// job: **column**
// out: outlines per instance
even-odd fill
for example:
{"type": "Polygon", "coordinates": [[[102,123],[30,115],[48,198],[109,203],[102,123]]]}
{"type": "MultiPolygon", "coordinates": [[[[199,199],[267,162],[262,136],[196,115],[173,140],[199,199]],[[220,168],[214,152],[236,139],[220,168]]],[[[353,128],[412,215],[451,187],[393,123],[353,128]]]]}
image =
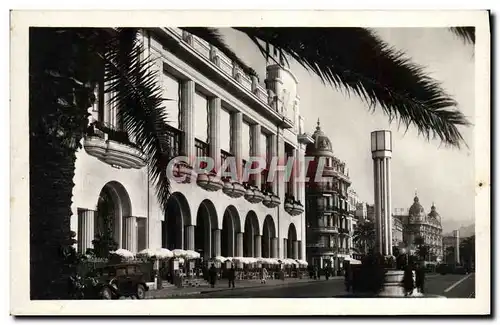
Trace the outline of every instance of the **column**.
{"type": "Polygon", "coordinates": [[[215,229],[212,234],[213,244],[212,242],[213,252],[213,256],[221,256],[221,230],[219,229],[215,229]]]}
{"type": "Polygon", "coordinates": [[[221,98],[212,98],[209,102],[209,150],[210,156],[214,162],[214,168],[218,172],[221,164],[221,158],[220,135],[220,120],[221,98]]]}
{"type": "Polygon", "coordinates": [[[257,258],[262,257],[262,239],[261,235],[255,235],[254,238],[254,256],[252,256],[257,258]]]}
{"type": "Polygon", "coordinates": [[[285,237],[285,239],[283,239],[283,258],[288,258],[288,241],[285,237]]]}
{"type": "Polygon", "coordinates": [[[137,251],[137,226],[136,217],[134,216],[127,216],[129,217],[125,217],[125,249],[126,249],[134,253],[138,252],[137,251]]]}
{"type": "Polygon", "coordinates": [[[304,259],[302,251],[302,245],[301,241],[297,241],[298,245],[298,259],[300,259],[300,260],[304,259]]]}
{"type": "Polygon", "coordinates": [[[279,258],[278,253],[278,238],[274,237],[276,238],[271,238],[271,258],[279,258]]]}
{"type": "Polygon", "coordinates": [[[185,238],[186,240],[184,249],[187,250],[194,250],[195,248],[195,229],[193,225],[190,225],[185,227],[185,238]]]}
{"type": "Polygon", "coordinates": [[[236,240],[236,256],[241,257],[243,256],[243,233],[237,233],[236,240]]]}
{"type": "MultiPolygon", "coordinates": [[[[252,141],[251,152],[252,156],[257,157],[261,157],[261,146],[266,144],[261,144],[261,125],[259,124],[255,124],[251,126],[251,143],[252,141]]],[[[258,174],[254,174],[250,177],[252,177],[254,181],[254,185],[260,188],[262,175],[259,172],[258,174]]],[[[251,166],[254,167],[256,166],[251,166]]]]}
{"type": "Polygon", "coordinates": [[[181,96],[181,126],[184,133],[182,139],[181,152],[192,160],[195,156],[195,140],[194,131],[195,125],[194,106],[195,86],[195,82],[191,80],[187,80],[182,83],[181,96]]]}
{"type": "Polygon", "coordinates": [[[239,181],[242,176],[242,172],[243,168],[242,163],[242,133],[243,115],[240,111],[232,114],[232,129],[231,133],[232,137],[231,145],[231,149],[236,161],[236,168],[239,181]]]}
{"type": "Polygon", "coordinates": [[[95,225],[96,211],[92,210],[82,210],[78,209],[78,244],[79,252],[85,254],[86,250],[93,247],[92,241],[94,240],[95,236],[95,225]]]}
{"type": "Polygon", "coordinates": [[[381,202],[380,198],[381,194],[380,187],[380,164],[379,159],[375,158],[374,161],[374,186],[375,200],[374,204],[375,220],[375,225],[376,243],[375,247],[378,253],[382,253],[382,232],[381,215],[380,206],[381,202]]]}
{"type": "MultiPolygon", "coordinates": [[[[270,162],[273,159],[278,156],[277,139],[277,135],[273,134],[269,136],[270,146],[270,151],[271,157],[268,158],[270,162]]],[[[272,190],[274,194],[278,194],[278,182],[277,173],[276,173],[273,178],[274,180],[272,184],[272,190]]]]}
{"type": "MultiPolygon", "coordinates": [[[[290,181],[292,182],[292,195],[294,196],[295,200],[300,200],[300,195],[297,182],[297,176],[299,173],[299,166],[298,161],[299,153],[299,149],[294,149],[292,158],[293,160],[293,165],[291,177],[290,181]]],[[[304,204],[304,201],[300,203],[304,204]]]]}
{"type": "Polygon", "coordinates": [[[294,259],[298,259],[298,241],[292,241],[292,258],[294,259]]]}
{"type": "Polygon", "coordinates": [[[393,236],[392,231],[392,206],[391,202],[392,198],[391,185],[391,158],[386,158],[386,177],[387,197],[386,207],[387,205],[388,223],[388,235],[389,249],[389,254],[391,255],[393,254],[392,249],[393,236]]]}
{"type": "Polygon", "coordinates": [[[205,232],[204,236],[203,253],[203,256],[204,260],[207,260],[211,258],[212,250],[212,232],[210,228],[203,231],[205,232]]]}

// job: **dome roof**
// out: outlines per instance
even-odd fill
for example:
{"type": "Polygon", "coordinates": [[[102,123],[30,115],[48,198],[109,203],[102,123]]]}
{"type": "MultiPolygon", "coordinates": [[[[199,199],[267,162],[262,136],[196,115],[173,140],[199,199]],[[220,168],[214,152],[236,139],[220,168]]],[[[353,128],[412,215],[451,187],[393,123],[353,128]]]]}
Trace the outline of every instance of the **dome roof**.
{"type": "Polygon", "coordinates": [[[414,202],[410,208],[409,211],[409,215],[411,216],[415,216],[424,214],[424,209],[420,203],[419,204],[419,200],[418,196],[415,196],[414,198],[414,202]]]}
{"type": "Polygon", "coordinates": [[[306,148],[306,155],[311,156],[319,156],[334,157],[333,152],[332,145],[330,140],[324,133],[321,129],[319,120],[318,118],[316,130],[311,137],[314,139],[314,143],[308,144],[306,148]]]}
{"type": "Polygon", "coordinates": [[[429,217],[437,219],[437,218],[441,216],[439,214],[436,210],[436,208],[434,204],[433,204],[431,208],[431,212],[428,215],[429,217]]]}

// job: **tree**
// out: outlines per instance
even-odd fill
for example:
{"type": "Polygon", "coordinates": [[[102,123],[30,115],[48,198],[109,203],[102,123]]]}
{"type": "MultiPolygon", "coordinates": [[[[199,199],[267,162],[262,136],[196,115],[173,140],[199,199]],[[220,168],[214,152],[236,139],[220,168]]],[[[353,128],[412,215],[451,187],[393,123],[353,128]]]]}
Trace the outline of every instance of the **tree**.
{"type": "Polygon", "coordinates": [[[30,294],[32,299],[54,299],[68,298],[73,277],[76,271],[75,253],[72,245],[76,242],[70,229],[71,201],[76,154],[88,124],[88,109],[96,99],[93,93],[96,84],[103,78],[109,86],[105,91],[115,94],[110,100],[117,108],[125,129],[135,136],[137,144],[145,153],[151,180],[156,186],[159,202],[165,204],[169,189],[168,179],[164,175],[169,157],[161,149],[164,145],[161,135],[166,131],[165,114],[162,108],[161,90],[151,69],[149,58],[140,58],[143,51],[141,44],[137,41],[137,31],[133,29],[69,28],[30,28],[29,73],[30,173],[30,294]]]}
{"type": "Polygon", "coordinates": [[[460,249],[460,255],[463,262],[465,266],[470,267],[472,267],[475,263],[475,235],[474,235],[464,239],[460,244],[459,251],[460,249]]]}
{"type": "MultiPolygon", "coordinates": [[[[412,123],[427,140],[438,137],[445,144],[460,147],[463,139],[458,127],[471,125],[462,113],[456,109],[456,103],[441,87],[438,82],[429,77],[421,66],[414,63],[401,52],[394,49],[378,37],[373,31],[363,28],[335,28],[319,27],[315,28],[287,27],[239,28],[234,28],[250,38],[265,57],[273,57],[274,50],[279,53],[280,60],[287,64],[288,58],[295,60],[305,68],[319,76],[322,81],[349,93],[353,93],[365,101],[373,111],[377,104],[389,118],[391,122],[395,119],[404,124],[407,130],[412,123]]],[[[225,44],[217,29],[209,28],[182,28],[185,30],[213,44],[236,62],[241,62],[225,44]]],[[[456,27],[451,30],[465,41],[471,43],[475,42],[475,27],[456,27]]],[[[243,68],[250,74],[253,70],[242,64],[243,68]]]]}
{"type": "MultiPolygon", "coordinates": [[[[110,101],[116,108],[124,129],[131,134],[145,155],[150,178],[155,187],[159,203],[165,207],[169,193],[169,185],[165,167],[170,159],[164,137],[167,129],[160,88],[150,58],[144,56],[144,50],[137,37],[138,30],[133,28],[116,29],[96,28],[30,28],[29,63],[30,205],[30,294],[32,299],[67,298],[72,289],[67,288],[76,271],[78,257],[73,248],[75,234],[70,229],[72,194],[76,155],[87,128],[88,109],[96,99],[93,92],[96,84],[104,79],[107,85],[104,91],[112,95],[110,101]]],[[[462,139],[457,126],[469,125],[462,113],[449,108],[455,106],[454,100],[443,91],[437,82],[426,75],[420,67],[389,47],[368,30],[357,28],[236,28],[250,37],[266,56],[270,54],[270,45],[283,54],[287,54],[334,87],[346,89],[367,101],[373,109],[378,103],[391,120],[398,117],[408,127],[412,122],[428,139],[432,133],[449,145],[459,146],[462,139]]],[[[215,30],[208,28],[184,28],[212,43],[227,54],[232,52],[224,44],[215,30]]]]}
{"type": "Polygon", "coordinates": [[[353,233],[353,241],[357,248],[365,254],[368,254],[369,250],[373,248],[375,244],[375,235],[374,224],[370,222],[365,222],[361,224],[358,224],[356,228],[353,233]]]}
{"type": "Polygon", "coordinates": [[[417,248],[416,253],[416,254],[419,258],[419,260],[424,261],[428,260],[429,256],[430,248],[429,246],[425,244],[425,240],[421,237],[416,237],[414,243],[417,248]]]}

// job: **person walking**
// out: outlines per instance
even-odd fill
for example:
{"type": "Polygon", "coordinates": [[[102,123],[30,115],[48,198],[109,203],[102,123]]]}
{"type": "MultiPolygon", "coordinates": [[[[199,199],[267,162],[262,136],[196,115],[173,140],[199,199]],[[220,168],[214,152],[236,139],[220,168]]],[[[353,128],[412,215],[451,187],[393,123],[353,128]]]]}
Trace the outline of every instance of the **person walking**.
{"type": "Polygon", "coordinates": [[[405,291],[405,296],[408,296],[412,294],[414,289],[413,272],[413,268],[410,266],[412,265],[407,265],[404,272],[403,282],[403,286],[405,291]]]}
{"type": "Polygon", "coordinates": [[[261,283],[266,283],[266,278],[267,280],[268,274],[267,269],[264,267],[263,266],[260,273],[261,277],[261,283]]]}
{"type": "Polygon", "coordinates": [[[234,288],[235,288],[235,285],[236,271],[234,267],[234,264],[232,264],[230,269],[228,271],[228,286],[234,288]]]}
{"type": "Polygon", "coordinates": [[[217,270],[214,264],[212,264],[210,268],[209,273],[210,286],[213,288],[214,288],[216,283],[217,277],[217,270]]]}
{"type": "Polygon", "coordinates": [[[419,265],[416,270],[416,278],[415,280],[416,284],[417,291],[423,294],[424,292],[425,274],[425,268],[421,265],[419,265]]]}
{"type": "Polygon", "coordinates": [[[326,280],[329,280],[330,273],[329,266],[325,266],[323,271],[324,271],[325,276],[326,280]]]}

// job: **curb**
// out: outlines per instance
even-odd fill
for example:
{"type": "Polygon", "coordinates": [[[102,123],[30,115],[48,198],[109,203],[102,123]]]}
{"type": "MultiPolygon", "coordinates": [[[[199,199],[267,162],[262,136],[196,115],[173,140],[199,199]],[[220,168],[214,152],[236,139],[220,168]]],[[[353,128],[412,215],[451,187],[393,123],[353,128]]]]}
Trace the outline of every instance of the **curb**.
{"type": "Polygon", "coordinates": [[[329,281],[331,280],[312,280],[310,281],[298,282],[292,283],[288,282],[272,285],[266,285],[264,284],[255,286],[251,286],[232,288],[224,288],[212,290],[207,290],[201,291],[200,295],[201,294],[206,294],[216,292],[221,292],[235,290],[251,289],[256,288],[265,288],[263,287],[272,288],[281,287],[291,285],[295,285],[312,283],[329,281]]]}

